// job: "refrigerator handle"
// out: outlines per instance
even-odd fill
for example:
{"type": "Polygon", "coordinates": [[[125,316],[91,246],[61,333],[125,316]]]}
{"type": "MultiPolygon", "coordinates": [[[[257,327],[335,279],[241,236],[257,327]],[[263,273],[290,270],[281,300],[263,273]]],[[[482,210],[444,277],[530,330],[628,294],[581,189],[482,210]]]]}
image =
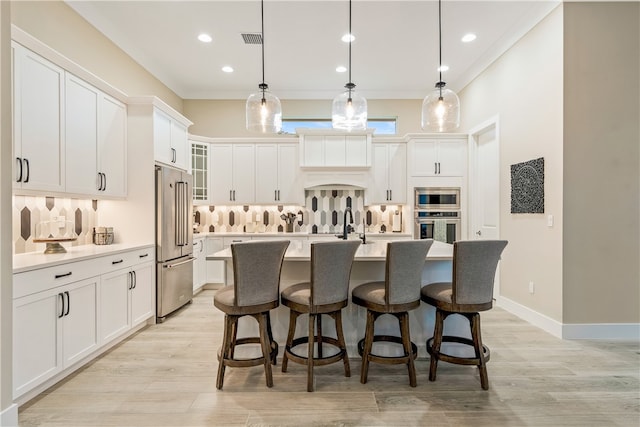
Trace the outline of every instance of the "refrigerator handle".
{"type": "Polygon", "coordinates": [[[185,246],[189,245],[189,235],[190,227],[192,227],[191,219],[189,214],[190,208],[190,197],[191,191],[189,188],[189,184],[185,181],[183,184],[183,238],[185,246]]]}
{"type": "Polygon", "coordinates": [[[182,195],[183,189],[183,182],[176,182],[175,190],[176,194],[175,201],[176,199],[176,246],[184,246],[183,229],[184,231],[183,222],[183,217],[182,219],[184,209],[183,204],[184,204],[182,195]]]}

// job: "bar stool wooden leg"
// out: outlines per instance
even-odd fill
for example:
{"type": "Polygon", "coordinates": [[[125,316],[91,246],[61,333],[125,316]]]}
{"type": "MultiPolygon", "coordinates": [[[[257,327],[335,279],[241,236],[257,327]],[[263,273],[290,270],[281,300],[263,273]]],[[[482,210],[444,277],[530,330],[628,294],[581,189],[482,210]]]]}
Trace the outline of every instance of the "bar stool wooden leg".
{"type": "Polygon", "coordinates": [[[288,354],[287,352],[291,350],[294,338],[297,321],[297,319],[300,314],[292,310],[290,310],[289,328],[282,361],[282,372],[286,372],[288,367],[288,354]]]}
{"type": "Polygon", "coordinates": [[[482,389],[487,390],[489,389],[488,376],[486,366],[486,362],[482,343],[480,327],[480,317],[479,313],[474,313],[470,318],[471,333],[474,346],[475,353],[478,360],[478,365],[482,389]]]}
{"type": "Polygon", "coordinates": [[[273,386],[273,381],[271,365],[271,356],[270,358],[271,348],[270,343],[268,338],[267,323],[267,313],[262,313],[257,316],[259,325],[260,333],[260,340],[264,361],[264,365],[266,380],[266,384],[269,388],[273,386]]]}
{"type": "Polygon", "coordinates": [[[374,314],[371,310],[367,310],[367,317],[365,334],[365,338],[362,357],[361,376],[360,382],[363,384],[366,384],[368,375],[369,361],[369,357],[372,349],[374,332],[374,326],[375,318],[374,314]]]}
{"type": "MultiPolygon", "coordinates": [[[[436,375],[438,359],[442,341],[443,332],[444,314],[441,310],[437,309],[436,311],[434,333],[430,354],[430,360],[429,381],[436,381],[436,375]]],[[[429,348],[429,344],[427,342],[427,348],[429,348]]]]}
{"type": "Polygon", "coordinates": [[[270,346],[271,352],[271,362],[274,366],[277,364],[278,344],[273,338],[271,323],[270,312],[267,312],[266,317],[267,315],[267,329],[270,346]]]}
{"type": "Polygon", "coordinates": [[[313,385],[313,376],[314,354],[314,346],[315,342],[314,337],[314,329],[315,325],[316,315],[309,313],[308,326],[308,348],[307,371],[307,391],[312,392],[314,388],[313,385]]]}
{"type": "Polygon", "coordinates": [[[234,358],[235,350],[237,335],[237,318],[236,321],[231,323],[230,330],[230,336],[228,359],[232,359],[234,358]]]}
{"type": "Polygon", "coordinates": [[[229,357],[231,341],[231,331],[233,323],[232,324],[231,316],[225,315],[225,321],[223,335],[223,340],[222,345],[220,351],[218,371],[217,375],[216,388],[220,390],[223,386],[224,377],[225,369],[225,360],[229,357]]]}
{"type": "Polygon", "coordinates": [[[410,381],[410,387],[417,387],[416,373],[410,337],[409,325],[408,312],[403,312],[398,315],[399,322],[402,341],[404,349],[404,353],[408,360],[407,362],[410,381]]]}
{"type": "Polygon", "coordinates": [[[343,331],[342,321],[341,310],[340,310],[332,314],[332,318],[334,319],[336,327],[336,331],[339,347],[344,353],[343,358],[345,374],[345,377],[350,377],[351,374],[350,369],[350,365],[346,347],[346,344],[343,331]]]}

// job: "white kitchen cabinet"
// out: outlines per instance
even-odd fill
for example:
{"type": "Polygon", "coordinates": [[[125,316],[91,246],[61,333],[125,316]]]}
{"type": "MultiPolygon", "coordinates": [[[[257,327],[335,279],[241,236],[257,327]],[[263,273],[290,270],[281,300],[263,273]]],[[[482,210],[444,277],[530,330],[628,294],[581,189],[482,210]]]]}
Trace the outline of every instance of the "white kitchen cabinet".
{"type": "Polygon", "coordinates": [[[202,143],[194,141],[190,141],[191,149],[191,173],[193,177],[193,201],[194,205],[207,205],[210,200],[209,192],[210,182],[209,178],[210,162],[209,148],[210,144],[206,143],[202,143]]]}
{"type": "Polygon", "coordinates": [[[193,242],[193,255],[196,260],[192,263],[193,269],[193,287],[194,295],[206,282],[206,267],[205,240],[204,236],[200,237],[194,237],[193,242]]]}
{"type": "MultiPolygon", "coordinates": [[[[153,292],[154,282],[153,278],[154,264],[151,260],[101,275],[102,279],[100,296],[101,342],[106,343],[118,337],[132,328],[152,317],[154,313],[153,292]]],[[[138,251],[134,254],[127,254],[131,256],[146,255],[147,251],[138,251]]]]}
{"type": "Polygon", "coordinates": [[[63,69],[13,41],[13,93],[14,175],[13,187],[18,193],[22,190],[34,190],[56,192],[62,192],[65,188],[65,147],[63,132],[64,102],[63,104],[65,78],[63,69]]]}
{"type": "Polygon", "coordinates": [[[338,168],[351,167],[371,167],[371,132],[360,133],[354,134],[352,131],[350,134],[336,133],[324,134],[317,132],[300,131],[300,166],[305,167],[327,167],[338,168]]]}
{"type": "Polygon", "coordinates": [[[411,176],[424,176],[435,177],[439,176],[448,177],[460,177],[465,175],[466,171],[466,151],[467,141],[464,139],[437,139],[416,139],[412,141],[411,168],[411,176]]]}
{"type": "Polygon", "coordinates": [[[370,187],[367,191],[367,204],[406,204],[406,150],[406,143],[373,143],[373,162],[371,172],[372,181],[370,187]]]}
{"type": "MultiPolygon", "coordinates": [[[[223,261],[215,260],[205,261],[206,276],[205,283],[225,283],[225,262],[223,261]]],[[[207,237],[205,243],[205,252],[204,256],[212,254],[221,250],[224,248],[224,243],[222,238],[217,238],[207,237]]]]}
{"type": "Polygon", "coordinates": [[[255,202],[255,144],[211,144],[211,151],[211,181],[210,185],[211,195],[211,203],[215,205],[244,204],[251,204],[255,202]]]}
{"type": "Polygon", "coordinates": [[[290,204],[299,205],[304,204],[304,192],[299,180],[298,149],[298,144],[262,144],[258,143],[255,147],[256,169],[255,173],[256,181],[256,193],[255,204],[290,204]]]}
{"type": "Polygon", "coordinates": [[[14,379],[14,398],[23,394],[94,351],[99,345],[97,321],[98,288],[99,278],[95,277],[14,299],[13,307],[14,315],[13,351],[14,379]]]}
{"type": "Polygon", "coordinates": [[[188,154],[190,147],[187,134],[187,126],[181,123],[156,107],[154,110],[154,145],[155,161],[162,163],[187,171],[190,163],[188,154]]]}
{"type": "Polygon", "coordinates": [[[66,72],[65,89],[65,189],[67,193],[95,196],[105,195],[122,197],[126,196],[126,107],[122,103],[103,93],[99,89],[66,72]]]}

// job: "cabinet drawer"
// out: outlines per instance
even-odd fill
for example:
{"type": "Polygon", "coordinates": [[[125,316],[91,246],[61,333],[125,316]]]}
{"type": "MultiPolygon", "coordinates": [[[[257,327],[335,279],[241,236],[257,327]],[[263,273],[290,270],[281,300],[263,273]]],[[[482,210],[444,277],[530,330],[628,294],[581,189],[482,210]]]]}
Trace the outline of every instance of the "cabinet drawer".
{"type": "Polygon", "coordinates": [[[50,289],[80,280],[95,276],[100,273],[100,263],[99,258],[75,262],[19,273],[13,275],[13,299],[50,289]]]}
{"type": "Polygon", "coordinates": [[[142,262],[153,261],[155,256],[155,247],[149,247],[110,255],[98,258],[100,271],[99,269],[100,274],[104,274],[124,268],[128,268],[142,262]]]}

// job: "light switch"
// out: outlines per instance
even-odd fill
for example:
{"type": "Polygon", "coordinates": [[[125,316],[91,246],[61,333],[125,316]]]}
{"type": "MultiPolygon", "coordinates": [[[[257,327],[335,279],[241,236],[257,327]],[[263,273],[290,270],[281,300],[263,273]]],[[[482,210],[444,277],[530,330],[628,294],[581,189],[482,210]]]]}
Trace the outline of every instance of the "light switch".
{"type": "Polygon", "coordinates": [[[547,217],[547,226],[549,227],[553,227],[554,221],[553,215],[551,214],[550,213],[547,217]]]}

